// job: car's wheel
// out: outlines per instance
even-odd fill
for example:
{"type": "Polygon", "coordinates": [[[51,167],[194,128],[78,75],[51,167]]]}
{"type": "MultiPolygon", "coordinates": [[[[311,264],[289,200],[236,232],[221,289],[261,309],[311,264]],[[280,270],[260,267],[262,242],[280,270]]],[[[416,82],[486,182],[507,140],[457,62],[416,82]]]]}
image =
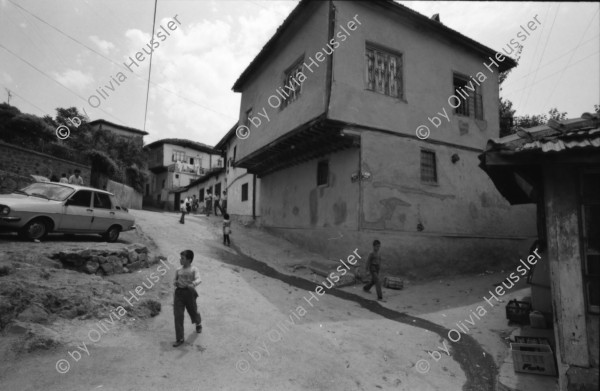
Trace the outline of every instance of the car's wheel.
{"type": "Polygon", "coordinates": [[[37,218],[27,223],[19,233],[21,237],[32,240],[38,240],[43,238],[47,235],[49,230],[49,226],[47,222],[43,219],[37,218]]]}
{"type": "Polygon", "coordinates": [[[103,236],[107,242],[115,242],[119,237],[121,230],[120,226],[114,225],[115,226],[111,226],[108,230],[103,236]]]}

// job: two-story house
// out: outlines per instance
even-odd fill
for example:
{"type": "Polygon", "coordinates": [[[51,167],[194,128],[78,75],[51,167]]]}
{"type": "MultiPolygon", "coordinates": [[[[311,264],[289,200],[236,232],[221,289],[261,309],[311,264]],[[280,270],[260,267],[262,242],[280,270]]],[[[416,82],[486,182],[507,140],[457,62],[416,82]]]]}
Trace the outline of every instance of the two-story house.
{"type": "Polygon", "coordinates": [[[259,211],[260,205],[260,193],[257,191],[260,186],[260,181],[255,174],[250,173],[247,169],[237,166],[236,162],[238,157],[237,153],[239,144],[246,142],[236,136],[237,123],[226,134],[215,146],[215,150],[220,150],[225,159],[225,176],[223,190],[227,190],[227,211],[233,219],[245,222],[254,221],[259,211]]]}
{"type": "Polygon", "coordinates": [[[128,138],[134,140],[140,147],[143,146],[143,137],[149,133],[142,130],[133,128],[120,125],[107,121],[103,119],[100,119],[92,121],[87,124],[95,131],[106,131],[110,132],[119,137],[124,138],[128,138]]]}
{"type": "Polygon", "coordinates": [[[363,252],[370,251],[372,240],[380,239],[387,263],[383,268],[395,273],[410,271],[418,275],[481,269],[490,264],[513,264],[526,251],[535,237],[535,210],[529,206],[509,206],[478,167],[478,154],[482,152],[488,139],[497,137],[499,132],[499,73],[517,65],[510,57],[497,60],[495,51],[434,20],[390,0],[368,1],[312,1],[302,0],[233,85],[233,91],[242,93],[239,124],[249,130],[237,144],[235,164],[260,178],[260,223],[274,232],[336,259],[357,247],[363,252]],[[424,138],[422,124],[430,127],[430,137],[424,138]]]}
{"type": "Polygon", "coordinates": [[[183,139],[163,139],[150,143],[144,147],[147,154],[147,165],[153,175],[146,187],[144,195],[144,204],[157,206],[169,210],[173,210],[175,202],[180,190],[215,168],[223,167],[224,162],[219,153],[213,147],[200,143],[183,139]]]}

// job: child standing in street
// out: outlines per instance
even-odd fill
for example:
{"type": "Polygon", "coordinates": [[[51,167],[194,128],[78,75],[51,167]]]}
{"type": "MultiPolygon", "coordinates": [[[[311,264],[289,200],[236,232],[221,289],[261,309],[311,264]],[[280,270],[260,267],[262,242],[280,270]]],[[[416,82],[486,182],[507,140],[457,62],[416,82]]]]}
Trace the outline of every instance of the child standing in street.
{"type": "Polygon", "coordinates": [[[185,204],[184,200],[181,200],[180,203],[180,209],[181,215],[179,223],[184,224],[184,219],[186,211],[185,204]]]}
{"type": "Polygon", "coordinates": [[[371,276],[371,281],[363,287],[363,290],[368,293],[370,293],[370,288],[374,285],[376,286],[376,290],[379,301],[383,301],[382,293],[381,284],[379,277],[379,273],[381,265],[381,258],[379,252],[381,244],[379,240],[374,240],[373,245],[373,251],[369,254],[368,259],[366,265],[366,270],[371,276]]]}
{"type": "Polygon", "coordinates": [[[230,246],[230,238],[229,236],[231,232],[230,225],[231,223],[229,214],[225,213],[224,215],[223,228],[223,244],[229,246],[230,246]]]}
{"type": "Polygon", "coordinates": [[[176,337],[176,341],[172,346],[177,347],[184,343],[184,312],[186,309],[191,319],[192,323],[196,324],[196,332],[200,334],[202,330],[201,321],[201,317],[198,311],[196,301],[198,295],[196,288],[201,282],[199,271],[196,267],[190,267],[194,257],[194,253],[190,250],[185,250],[180,253],[180,263],[182,267],[176,270],[174,284],[176,288],[174,298],[174,316],[176,337]]]}

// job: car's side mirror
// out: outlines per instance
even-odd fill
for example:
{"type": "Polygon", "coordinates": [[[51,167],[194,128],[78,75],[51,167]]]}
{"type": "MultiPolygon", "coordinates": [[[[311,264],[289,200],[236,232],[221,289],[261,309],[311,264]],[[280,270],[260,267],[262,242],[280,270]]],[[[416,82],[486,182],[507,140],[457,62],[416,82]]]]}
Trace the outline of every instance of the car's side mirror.
{"type": "Polygon", "coordinates": [[[66,200],[64,205],[67,206],[71,205],[72,204],[72,200],[71,199],[67,199],[69,200],[66,200]]]}

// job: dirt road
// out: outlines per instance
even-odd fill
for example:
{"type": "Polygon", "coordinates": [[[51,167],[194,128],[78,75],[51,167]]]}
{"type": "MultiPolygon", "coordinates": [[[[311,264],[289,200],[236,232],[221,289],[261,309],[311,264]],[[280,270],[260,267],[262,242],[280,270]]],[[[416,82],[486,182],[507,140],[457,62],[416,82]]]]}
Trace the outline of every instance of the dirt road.
{"type": "MultiPolygon", "coordinates": [[[[427,373],[420,373],[414,368],[417,360],[429,358],[427,351],[436,350],[447,330],[430,322],[383,308],[372,302],[343,291],[332,292],[311,300],[310,292],[316,286],[309,281],[281,275],[265,265],[221,244],[215,225],[203,216],[188,216],[185,226],[178,224],[178,215],[135,211],[136,218],[146,235],[151,236],[163,254],[177,258],[180,251],[189,247],[196,255],[193,264],[200,269],[203,280],[198,301],[204,327],[203,334],[197,334],[186,317],[186,344],[173,349],[174,335],[171,288],[174,266],[152,289],[168,289],[169,293],[163,300],[161,314],[139,327],[116,327],[98,339],[85,333],[90,329],[74,330],[72,343],[51,353],[26,356],[11,366],[0,383],[0,390],[341,390],[477,390],[491,389],[496,372],[492,362],[473,339],[467,337],[451,351],[452,359],[433,364],[427,373]],[[69,370],[61,374],[56,369],[58,360],[67,360],[69,370]]],[[[61,361],[58,370],[66,371],[66,362],[61,361]]]]}

